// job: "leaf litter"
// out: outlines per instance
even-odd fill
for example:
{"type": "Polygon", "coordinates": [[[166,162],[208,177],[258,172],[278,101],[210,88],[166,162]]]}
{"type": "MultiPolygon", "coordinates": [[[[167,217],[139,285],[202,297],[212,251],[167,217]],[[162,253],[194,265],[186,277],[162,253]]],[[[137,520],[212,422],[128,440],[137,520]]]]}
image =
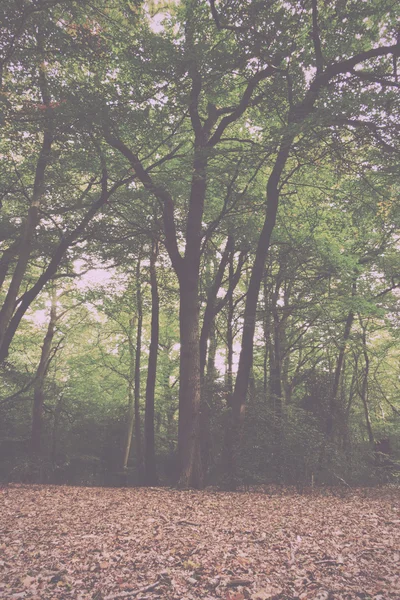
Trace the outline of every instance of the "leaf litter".
{"type": "Polygon", "coordinates": [[[3,490],[0,496],[0,598],[40,600],[72,599],[81,600],[113,600],[135,598],[139,600],[353,600],[400,600],[400,510],[399,495],[395,488],[349,491],[345,497],[319,493],[300,495],[291,490],[274,488],[247,493],[229,493],[212,491],[181,491],[164,488],[81,488],[31,485],[13,485],[3,490]]]}

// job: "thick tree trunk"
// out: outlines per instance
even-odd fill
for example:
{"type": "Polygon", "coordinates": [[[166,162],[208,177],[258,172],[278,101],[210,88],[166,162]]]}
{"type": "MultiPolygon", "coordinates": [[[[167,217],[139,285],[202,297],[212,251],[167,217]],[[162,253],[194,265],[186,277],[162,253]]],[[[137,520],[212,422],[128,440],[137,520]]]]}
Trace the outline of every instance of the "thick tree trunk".
{"type": "Polygon", "coordinates": [[[155,387],[156,381],[159,334],[159,301],[158,286],[156,272],[156,263],[158,250],[158,246],[157,242],[153,240],[152,245],[152,250],[150,258],[150,277],[152,304],[151,325],[151,336],[148,363],[146,390],[145,412],[144,435],[144,440],[145,444],[144,451],[145,479],[146,485],[155,486],[157,482],[155,451],[154,418],[155,387]]]}
{"type": "MultiPolygon", "coordinates": [[[[193,172],[186,230],[186,245],[184,259],[178,272],[180,297],[180,379],[179,404],[178,449],[180,473],[179,483],[181,487],[190,487],[199,488],[203,487],[204,476],[201,458],[201,385],[200,354],[199,295],[200,264],[202,233],[202,222],[207,182],[206,176],[207,162],[206,151],[199,138],[196,144],[193,165],[193,172]]],[[[202,138],[203,134],[197,134],[202,138]]]]}
{"type": "Polygon", "coordinates": [[[197,273],[191,273],[182,279],[180,287],[180,377],[179,404],[178,449],[180,469],[180,486],[201,488],[203,484],[203,472],[201,459],[200,436],[200,422],[201,388],[199,338],[199,313],[198,280],[197,273]],[[190,281],[191,277],[196,281],[190,281]]]}
{"type": "Polygon", "coordinates": [[[34,394],[32,416],[32,422],[30,448],[33,456],[39,456],[41,451],[41,444],[43,421],[44,387],[48,368],[50,363],[51,355],[52,343],[54,335],[57,318],[56,309],[56,290],[54,286],[52,293],[50,316],[47,332],[45,336],[41,352],[41,356],[36,374],[34,386],[34,394]]]}

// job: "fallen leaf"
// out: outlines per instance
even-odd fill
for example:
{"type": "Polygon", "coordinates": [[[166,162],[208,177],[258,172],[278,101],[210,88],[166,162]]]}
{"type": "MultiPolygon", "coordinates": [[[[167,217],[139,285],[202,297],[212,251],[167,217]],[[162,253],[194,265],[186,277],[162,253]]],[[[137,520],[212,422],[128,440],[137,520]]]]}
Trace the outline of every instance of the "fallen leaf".
{"type": "Polygon", "coordinates": [[[272,586],[268,586],[261,589],[251,595],[251,600],[276,600],[280,597],[283,592],[283,589],[272,586]]]}

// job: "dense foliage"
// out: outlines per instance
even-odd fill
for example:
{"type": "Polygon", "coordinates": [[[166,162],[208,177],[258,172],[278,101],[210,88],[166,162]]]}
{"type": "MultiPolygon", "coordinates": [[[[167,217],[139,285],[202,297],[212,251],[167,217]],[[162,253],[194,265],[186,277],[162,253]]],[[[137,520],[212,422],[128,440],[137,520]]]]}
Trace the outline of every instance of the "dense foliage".
{"type": "Polygon", "coordinates": [[[393,1],[250,0],[190,0],[155,2],[46,0],[5,2],[1,23],[0,120],[1,131],[0,294],[0,477],[16,480],[119,485],[169,483],[200,487],[209,482],[233,487],[261,482],[285,482],[303,486],[315,483],[373,483],[397,478],[400,458],[399,315],[400,298],[399,197],[399,4],[393,1]]]}

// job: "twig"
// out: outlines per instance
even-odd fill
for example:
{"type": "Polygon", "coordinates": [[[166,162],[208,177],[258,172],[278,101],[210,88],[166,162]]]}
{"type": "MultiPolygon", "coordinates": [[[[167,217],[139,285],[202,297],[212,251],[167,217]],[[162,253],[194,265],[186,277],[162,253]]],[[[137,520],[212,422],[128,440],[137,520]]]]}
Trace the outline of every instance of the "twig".
{"type": "Polygon", "coordinates": [[[320,564],[335,565],[339,563],[336,560],[332,559],[323,559],[325,560],[314,561],[314,564],[320,564]]]}
{"type": "Polygon", "coordinates": [[[227,582],[226,585],[228,587],[244,586],[248,586],[252,584],[254,582],[250,581],[252,580],[246,579],[235,578],[227,582]]]}
{"type": "Polygon", "coordinates": [[[351,489],[351,487],[344,479],[340,477],[335,473],[332,474],[345,485],[349,488],[351,489]]]}
{"type": "Polygon", "coordinates": [[[178,525],[183,525],[198,526],[201,524],[185,520],[180,520],[175,523],[178,525]]]}
{"type": "Polygon", "coordinates": [[[124,592],[115,594],[107,595],[109,596],[104,597],[104,600],[112,600],[122,598],[137,596],[138,594],[153,590],[154,589],[161,584],[161,580],[158,580],[157,582],[136,590],[132,590],[128,592],[124,592]]]}

